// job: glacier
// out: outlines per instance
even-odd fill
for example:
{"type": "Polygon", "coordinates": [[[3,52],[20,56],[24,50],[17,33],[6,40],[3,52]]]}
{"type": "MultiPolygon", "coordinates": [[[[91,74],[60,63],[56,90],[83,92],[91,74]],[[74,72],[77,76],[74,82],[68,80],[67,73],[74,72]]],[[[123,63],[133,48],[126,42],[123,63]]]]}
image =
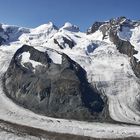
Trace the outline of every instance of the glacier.
{"type": "MultiPolygon", "coordinates": [[[[1,28],[3,29],[0,33],[0,37],[4,39],[0,48],[0,76],[1,78],[6,71],[14,54],[21,46],[25,44],[33,46],[40,51],[44,51],[48,48],[67,54],[69,57],[79,64],[85,70],[87,74],[88,82],[90,83],[100,91],[101,91],[103,99],[106,96],[108,100],[108,108],[110,117],[115,121],[119,122],[120,124],[111,123],[103,122],[104,123],[96,122],[85,122],[73,120],[59,119],[44,116],[36,114],[24,108],[19,106],[9,99],[4,93],[2,87],[2,81],[0,81],[0,119],[18,124],[30,126],[36,128],[53,132],[80,135],[93,137],[98,138],[117,138],[133,136],[134,137],[140,137],[140,112],[137,106],[137,102],[140,97],[140,85],[139,78],[135,74],[131,66],[130,62],[130,58],[127,54],[120,53],[115,44],[110,39],[108,34],[109,30],[108,28],[105,36],[100,28],[104,25],[108,26],[107,22],[100,26],[98,30],[92,33],[88,34],[80,31],[78,27],[67,22],[64,26],[59,29],[54,25],[50,21],[50,23],[42,25],[34,29],[28,29],[14,26],[6,25],[2,25],[1,28]],[[12,29],[10,33],[6,30],[12,29]]],[[[124,19],[118,23],[123,25],[122,30],[117,29],[117,33],[118,37],[122,40],[129,41],[134,47],[134,49],[139,52],[133,56],[140,60],[140,51],[139,47],[140,39],[140,24],[138,21],[134,27],[125,26],[126,23],[134,24],[134,21],[128,21],[124,19]]],[[[54,63],[60,64],[62,60],[60,56],[55,53],[50,53],[49,56],[53,59],[54,63]]],[[[115,26],[119,26],[117,23],[115,26]]],[[[30,61],[29,59],[25,61],[30,61]]]]}

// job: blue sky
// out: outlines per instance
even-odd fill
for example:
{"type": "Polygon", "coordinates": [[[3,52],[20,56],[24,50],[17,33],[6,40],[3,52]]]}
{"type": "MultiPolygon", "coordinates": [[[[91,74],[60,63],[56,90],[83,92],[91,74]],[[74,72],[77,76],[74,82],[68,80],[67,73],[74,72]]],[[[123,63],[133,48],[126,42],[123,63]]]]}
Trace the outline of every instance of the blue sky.
{"type": "Polygon", "coordinates": [[[95,21],[102,21],[107,20],[113,17],[124,16],[125,16],[132,19],[140,19],[140,0],[0,0],[0,22],[2,23],[11,24],[28,27],[35,27],[41,25],[39,24],[47,23],[51,21],[56,25],[61,27],[64,23],[68,21],[79,26],[81,30],[85,30],[95,21]]]}

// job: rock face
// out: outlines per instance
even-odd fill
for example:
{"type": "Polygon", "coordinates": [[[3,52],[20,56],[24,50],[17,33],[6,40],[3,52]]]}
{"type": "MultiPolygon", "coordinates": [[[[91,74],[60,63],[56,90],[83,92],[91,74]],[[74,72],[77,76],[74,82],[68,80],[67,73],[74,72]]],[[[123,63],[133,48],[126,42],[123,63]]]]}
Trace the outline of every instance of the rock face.
{"type": "Polygon", "coordinates": [[[4,39],[2,35],[4,31],[2,27],[2,24],[0,24],[0,45],[1,45],[7,40],[4,39]]]}
{"type": "Polygon", "coordinates": [[[5,38],[4,40],[1,36],[0,39],[0,45],[1,45],[5,42],[5,38]]]}
{"type": "Polygon", "coordinates": [[[87,34],[91,34],[97,31],[101,25],[102,25],[106,22],[95,22],[92,26],[92,27],[87,30],[87,34]]]}
{"type": "Polygon", "coordinates": [[[95,22],[92,26],[92,27],[88,29],[87,34],[91,34],[97,31],[98,30],[100,30],[101,31],[103,35],[103,39],[105,39],[106,36],[109,36],[109,40],[115,44],[120,53],[122,53],[128,55],[130,58],[130,62],[133,70],[136,76],[140,78],[140,62],[133,56],[139,52],[135,50],[133,45],[129,42],[131,41],[123,40],[118,36],[118,31],[122,31],[122,29],[123,27],[128,28],[134,28],[140,24],[140,22],[135,22],[125,18],[125,17],[121,16],[123,17],[119,17],[115,19],[110,19],[109,21],[103,22],[95,22]]]}
{"type": "Polygon", "coordinates": [[[140,78],[140,62],[138,62],[138,60],[133,56],[139,52],[135,50],[133,45],[128,41],[122,40],[117,36],[117,32],[114,32],[114,30],[110,30],[110,35],[109,33],[111,41],[115,44],[120,53],[122,53],[128,55],[130,58],[130,62],[133,70],[136,76],[140,78]]]}
{"type": "Polygon", "coordinates": [[[60,42],[58,41],[60,40],[54,39],[54,43],[56,44],[62,49],[66,48],[67,46],[72,49],[76,44],[74,41],[65,37],[62,37],[62,40],[64,41],[60,42]]]}
{"type": "Polygon", "coordinates": [[[136,58],[133,56],[139,52],[135,50],[133,45],[128,41],[126,40],[121,40],[123,39],[119,38],[117,32],[118,34],[118,28],[121,32],[123,26],[124,27],[134,28],[137,23],[129,21],[128,22],[124,17],[121,18],[117,19],[116,21],[114,20],[115,21],[114,24],[111,24],[112,22],[110,21],[110,25],[109,36],[110,40],[115,44],[120,53],[122,53],[128,55],[130,58],[130,62],[133,70],[136,76],[140,78],[140,64],[136,58]],[[122,20],[126,20],[126,21],[122,22],[122,20]]]}
{"type": "Polygon", "coordinates": [[[98,118],[99,120],[103,114],[105,106],[105,103],[98,93],[87,81],[86,77],[86,73],[82,67],[78,64],[72,60],[65,54],[60,54],[53,50],[48,50],[45,52],[41,52],[30,46],[24,45],[16,52],[12,59],[8,69],[4,77],[4,89],[7,95],[11,98],[17,103],[35,112],[43,114],[50,116],[57,117],[72,119],[85,120],[92,120],[98,118]],[[54,55],[59,55],[59,63],[55,62],[54,55]]]}
{"type": "Polygon", "coordinates": [[[28,33],[31,31],[29,29],[15,26],[10,25],[12,26],[8,25],[4,25],[0,23],[0,45],[7,44],[18,40],[20,36],[24,33],[28,33]]]}

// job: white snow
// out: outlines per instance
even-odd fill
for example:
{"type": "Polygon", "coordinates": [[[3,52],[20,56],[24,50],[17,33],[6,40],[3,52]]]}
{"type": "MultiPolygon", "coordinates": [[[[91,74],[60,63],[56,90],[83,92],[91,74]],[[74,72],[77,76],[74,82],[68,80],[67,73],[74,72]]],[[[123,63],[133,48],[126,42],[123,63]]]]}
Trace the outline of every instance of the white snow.
{"type": "Polygon", "coordinates": [[[34,34],[43,33],[41,34],[46,33],[46,31],[50,32],[47,30],[52,30],[54,25],[53,24],[52,22],[47,23],[49,24],[45,24],[41,25],[34,29],[31,29],[31,33],[34,34]]]}
{"type": "Polygon", "coordinates": [[[127,41],[128,40],[129,42],[132,35],[132,33],[129,27],[122,27],[122,31],[120,31],[118,32],[118,36],[123,40],[127,41]]]}
{"type": "Polygon", "coordinates": [[[74,49],[66,48],[62,50],[53,42],[53,38],[43,45],[45,47],[50,47],[65,53],[78,63],[86,70],[89,82],[93,84],[93,86],[95,86],[107,96],[109,101],[109,112],[112,118],[113,119],[117,121],[138,124],[140,124],[140,114],[136,107],[136,99],[135,97],[139,96],[139,92],[140,86],[138,80],[133,72],[130,65],[130,61],[128,57],[118,52],[115,45],[110,42],[108,38],[102,40],[102,34],[100,31],[96,31],[94,34],[88,35],[85,34],[80,32],[76,33],[66,32],[68,31],[62,31],[64,32],[59,32],[54,35],[54,38],[57,38],[58,34],[60,37],[66,35],[71,38],[76,42],[76,45],[72,48],[74,49]],[[88,47],[90,46],[91,51],[89,52],[88,47]],[[93,45],[96,44],[96,46],[93,45]]]}
{"type": "Polygon", "coordinates": [[[38,46],[48,41],[48,39],[50,39],[56,32],[57,34],[57,31],[56,26],[55,28],[52,22],[47,23],[49,24],[44,24],[34,29],[30,29],[30,33],[22,34],[19,38],[20,42],[24,44],[25,42],[25,44],[38,46]]]}
{"type": "Polygon", "coordinates": [[[93,34],[87,35],[93,40],[102,40],[103,36],[102,32],[99,30],[98,30],[93,34]]]}
{"type": "Polygon", "coordinates": [[[64,24],[65,25],[61,27],[60,30],[60,31],[65,30],[73,32],[79,32],[79,28],[75,25],[73,25],[69,22],[67,22],[64,24]]]}
{"type": "Polygon", "coordinates": [[[25,67],[26,67],[25,64],[26,63],[31,63],[33,68],[35,69],[38,65],[40,66],[44,65],[41,63],[30,59],[30,53],[28,52],[24,52],[20,55],[21,57],[21,64],[25,67]]]}
{"type": "Polygon", "coordinates": [[[24,33],[29,33],[30,31],[30,29],[22,27],[20,27],[13,25],[4,25],[3,23],[2,27],[4,31],[5,32],[1,32],[0,34],[4,34],[1,36],[8,41],[7,42],[17,41],[20,36],[24,33]]]}
{"type": "Polygon", "coordinates": [[[118,32],[118,34],[121,39],[130,41],[130,42],[134,47],[137,52],[138,50],[138,53],[134,55],[138,60],[139,62],[140,60],[140,25],[139,25],[134,28],[124,27],[123,26],[122,31],[118,32]]]}
{"type": "Polygon", "coordinates": [[[62,64],[62,55],[57,52],[53,51],[51,51],[47,50],[47,52],[49,56],[55,64],[62,64]]]}
{"type": "Polygon", "coordinates": [[[94,52],[88,56],[83,56],[79,54],[78,53],[78,58],[76,55],[76,51],[75,54],[71,54],[70,52],[66,52],[70,57],[81,65],[87,72],[88,79],[90,83],[91,83],[108,97],[109,103],[109,111],[112,118],[113,119],[117,121],[124,122],[139,124],[140,124],[140,114],[136,108],[135,105],[136,100],[135,97],[140,94],[139,93],[140,86],[131,68],[128,57],[119,53],[116,49],[116,47],[112,45],[105,45],[104,47],[104,44],[97,48],[96,48],[94,52]]]}
{"type": "MultiPolygon", "coordinates": [[[[41,66],[45,66],[45,65],[41,63],[30,59],[30,53],[28,52],[24,52],[18,57],[21,57],[21,62],[22,66],[26,67],[25,64],[26,63],[31,63],[33,68],[35,69],[38,65],[41,66]]],[[[62,64],[62,55],[55,51],[49,50],[47,50],[47,53],[51,59],[55,64],[62,64]]],[[[41,50],[42,52],[42,49],[41,50]]]]}

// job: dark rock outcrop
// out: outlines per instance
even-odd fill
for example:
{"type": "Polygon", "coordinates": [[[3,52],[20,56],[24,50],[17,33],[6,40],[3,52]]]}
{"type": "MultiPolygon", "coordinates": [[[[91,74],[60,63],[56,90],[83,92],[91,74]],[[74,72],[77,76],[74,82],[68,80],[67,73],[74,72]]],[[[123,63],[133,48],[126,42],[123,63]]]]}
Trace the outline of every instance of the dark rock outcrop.
{"type": "MultiPolygon", "coordinates": [[[[110,41],[112,41],[116,46],[120,53],[122,53],[128,55],[129,58],[130,56],[130,62],[133,70],[135,74],[139,79],[140,77],[140,63],[134,56],[134,54],[136,54],[139,52],[135,50],[133,45],[128,41],[123,40],[118,37],[117,33],[117,29],[113,26],[112,26],[109,31],[109,35],[110,41]]],[[[131,24],[131,21],[129,25],[127,22],[126,22],[124,22],[120,27],[120,31],[122,27],[123,26],[131,26],[131,28],[133,27],[134,29],[134,26],[136,23],[131,24]],[[127,25],[125,24],[127,23],[127,25]]]]}
{"type": "Polygon", "coordinates": [[[19,37],[24,33],[29,33],[30,32],[29,29],[19,27],[15,26],[5,26],[4,29],[2,24],[0,24],[0,45],[5,44],[9,44],[11,42],[18,41],[19,37]]]}
{"type": "MultiPolygon", "coordinates": [[[[41,52],[30,46],[25,45],[19,49],[15,54],[12,59],[8,69],[5,74],[3,82],[4,90],[8,97],[12,99],[17,103],[35,112],[54,117],[82,120],[91,120],[100,119],[103,115],[106,104],[106,101],[101,98],[96,89],[93,88],[87,81],[86,77],[86,73],[82,67],[78,64],[72,60],[65,54],[60,54],[62,58],[62,64],[55,64],[48,54],[48,51],[55,51],[53,50],[48,50],[45,52],[41,52]],[[22,59],[22,54],[26,52],[30,53],[30,60],[32,60],[40,63],[43,65],[38,65],[34,69],[31,62],[21,63],[22,59]]],[[[54,52],[57,53],[59,52],[54,52]]]]}
{"type": "Polygon", "coordinates": [[[87,34],[91,34],[97,31],[98,29],[99,31],[99,27],[104,24],[106,23],[104,22],[96,22],[91,26],[93,27],[91,27],[87,30],[87,34]]]}
{"type": "MultiPolygon", "coordinates": [[[[0,45],[1,45],[6,41],[2,36],[1,34],[0,36],[0,45]]],[[[2,29],[2,24],[0,24],[0,34],[4,32],[3,27],[2,29]]]]}
{"type": "Polygon", "coordinates": [[[104,40],[107,35],[109,37],[110,41],[114,43],[121,54],[122,53],[128,55],[129,58],[130,56],[130,62],[133,70],[136,76],[140,78],[140,62],[134,57],[134,53],[135,54],[139,53],[135,50],[133,45],[128,41],[123,40],[118,37],[118,31],[122,31],[123,26],[124,27],[127,27],[131,29],[136,27],[136,26],[140,25],[140,22],[135,22],[130,20],[123,16],[121,17],[115,18],[115,19],[113,18],[106,22],[95,22],[92,26],[87,33],[88,34],[94,33],[95,31],[99,30],[101,31],[103,35],[103,38],[104,40]]]}
{"type": "Polygon", "coordinates": [[[73,49],[72,48],[77,44],[71,39],[69,39],[65,37],[62,37],[63,41],[64,42],[60,44],[58,40],[57,42],[57,39],[54,39],[54,43],[56,44],[62,49],[66,48],[68,44],[69,48],[73,49]]]}
{"type": "Polygon", "coordinates": [[[132,44],[128,41],[125,41],[120,39],[116,36],[117,37],[113,37],[116,38],[116,41],[113,42],[117,45],[116,46],[120,53],[122,53],[128,55],[130,58],[130,62],[133,70],[135,74],[139,79],[140,77],[140,62],[134,57],[134,53],[135,54],[139,53],[135,50],[133,45],[130,45],[132,44]]]}
{"type": "Polygon", "coordinates": [[[1,45],[7,40],[4,39],[0,36],[0,45],[1,45]]]}

